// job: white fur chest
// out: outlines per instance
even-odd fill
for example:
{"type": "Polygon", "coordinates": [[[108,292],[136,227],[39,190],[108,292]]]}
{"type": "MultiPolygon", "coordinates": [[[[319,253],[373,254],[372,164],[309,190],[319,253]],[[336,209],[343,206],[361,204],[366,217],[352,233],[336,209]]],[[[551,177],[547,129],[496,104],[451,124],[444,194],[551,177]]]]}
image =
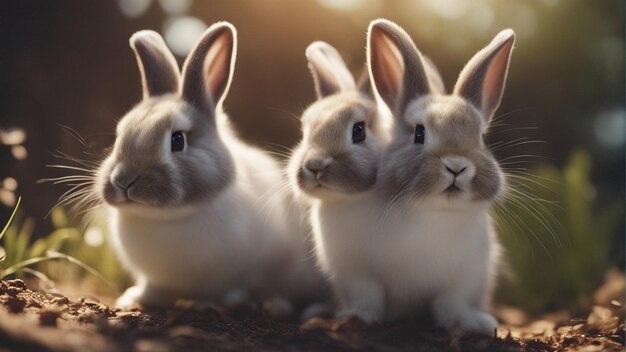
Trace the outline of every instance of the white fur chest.
{"type": "Polygon", "coordinates": [[[368,222],[362,219],[376,218],[372,205],[372,200],[367,197],[363,197],[355,200],[334,202],[314,202],[311,211],[311,216],[313,231],[315,237],[316,251],[322,270],[331,276],[353,275],[371,271],[370,265],[373,249],[371,245],[372,237],[372,232],[368,222]]]}
{"type": "Polygon", "coordinates": [[[401,314],[407,309],[421,305],[443,291],[460,290],[473,285],[469,280],[476,280],[476,284],[482,284],[490,274],[493,258],[491,253],[494,247],[491,225],[487,212],[483,209],[445,210],[430,210],[420,209],[414,213],[399,220],[387,233],[380,233],[376,242],[381,254],[376,256],[376,268],[381,270],[378,274],[385,286],[389,314],[401,314]]]}
{"type": "Polygon", "coordinates": [[[238,282],[248,282],[241,277],[250,274],[249,261],[253,259],[256,242],[255,237],[251,235],[249,218],[246,214],[245,207],[235,205],[239,196],[232,190],[227,190],[216,199],[192,209],[177,211],[160,210],[154,213],[146,214],[110,209],[113,241],[122,260],[135,276],[148,279],[151,284],[177,291],[182,295],[221,295],[226,288],[234,286],[238,282]],[[234,257],[241,258],[233,261],[234,257]]]}

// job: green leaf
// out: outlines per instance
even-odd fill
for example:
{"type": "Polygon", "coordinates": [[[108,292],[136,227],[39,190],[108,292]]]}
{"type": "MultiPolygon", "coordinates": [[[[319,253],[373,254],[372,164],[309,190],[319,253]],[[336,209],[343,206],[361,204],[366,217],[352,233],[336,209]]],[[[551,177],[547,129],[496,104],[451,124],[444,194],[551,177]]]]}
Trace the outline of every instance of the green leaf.
{"type": "Polygon", "coordinates": [[[16,239],[14,256],[13,261],[19,261],[27,258],[25,256],[29,246],[31,236],[33,232],[34,228],[34,221],[31,219],[27,219],[21,226],[16,239]]]}
{"type": "Polygon", "coordinates": [[[49,250],[46,257],[40,257],[32,258],[25,260],[13,265],[6,269],[0,272],[0,279],[6,278],[8,276],[12,275],[21,270],[35,264],[54,259],[63,259],[69,261],[69,262],[78,266],[95,276],[111,287],[111,288],[116,289],[116,286],[99,273],[98,271],[81,261],[73,257],[59,252],[49,250]]]}
{"type": "Polygon", "coordinates": [[[47,253],[48,258],[55,258],[64,259],[80,267],[101,280],[109,286],[114,289],[117,287],[96,270],[90,266],[83,262],[71,256],[58,252],[50,250],[47,253]]]}
{"type": "Polygon", "coordinates": [[[21,202],[21,196],[19,196],[16,205],[9,219],[5,225],[2,231],[1,233],[0,231],[0,239],[2,239],[10,225],[16,214],[21,202]]]}
{"type": "Polygon", "coordinates": [[[27,255],[29,257],[36,257],[45,255],[46,251],[51,250],[58,251],[68,238],[73,238],[80,237],[80,233],[76,229],[70,228],[64,228],[53,231],[50,235],[43,238],[36,240],[31,247],[27,255]]]}
{"type": "Polygon", "coordinates": [[[58,229],[63,228],[69,226],[69,221],[67,215],[65,211],[62,207],[57,207],[52,210],[51,215],[51,220],[54,227],[58,229]]]}
{"type": "Polygon", "coordinates": [[[2,279],[6,278],[6,277],[14,274],[18,271],[25,267],[39,263],[48,260],[53,259],[55,258],[47,257],[35,257],[37,258],[32,258],[22,261],[11,266],[0,272],[0,279],[2,279]]]}

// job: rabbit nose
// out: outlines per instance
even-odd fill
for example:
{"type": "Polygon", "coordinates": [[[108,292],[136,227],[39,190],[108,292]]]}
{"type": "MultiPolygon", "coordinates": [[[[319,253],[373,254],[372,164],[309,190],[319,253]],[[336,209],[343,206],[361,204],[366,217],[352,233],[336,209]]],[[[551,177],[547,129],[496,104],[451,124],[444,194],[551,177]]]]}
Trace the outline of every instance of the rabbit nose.
{"type": "Polygon", "coordinates": [[[306,161],[304,165],[304,168],[314,174],[317,174],[323,171],[329,166],[333,159],[329,158],[311,158],[306,161]]]}
{"type": "Polygon", "coordinates": [[[124,168],[117,166],[113,171],[110,178],[113,185],[125,191],[127,191],[130,186],[139,178],[139,175],[135,172],[128,170],[122,169],[124,168]]]}
{"type": "Polygon", "coordinates": [[[451,169],[450,167],[446,166],[446,170],[451,173],[455,176],[457,176],[462,173],[462,172],[466,170],[466,167],[464,167],[458,170],[451,169]]]}
{"type": "Polygon", "coordinates": [[[470,164],[469,160],[463,157],[452,156],[442,158],[442,161],[447,171],[456,177],[465,172],[470,164]]]}

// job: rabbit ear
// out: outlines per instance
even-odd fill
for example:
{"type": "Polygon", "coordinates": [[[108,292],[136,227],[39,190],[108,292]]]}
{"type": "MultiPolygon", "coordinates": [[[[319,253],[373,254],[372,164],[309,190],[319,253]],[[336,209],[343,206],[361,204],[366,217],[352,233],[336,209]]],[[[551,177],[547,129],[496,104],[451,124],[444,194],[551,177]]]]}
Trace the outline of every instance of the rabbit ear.
{"type": "Polygon", "coordinates": [[[154,31],[148,30],[142,30],[132,35],[129,41],[131,47],[135,53],[141,75],[144,98],[166,94],[177,93],[179,88],[179,69],[176,60],[160,35],[154,31]]]}
{"type": "Polygon", "coordinates": [[[492,42],[480,51],[468,62],[462,71],[454,89],[454,94],[461,96],[470,102],[482,112],[487,121],[492,117],[499,105],[503,94],[511,54],[515,39],[515,35],[512,29],[507,29],[500,32],[492,41],[492,42]]]}
{"type": "Polygon", "coordinates": [[[445,94],[445,86],[443,80],[439,71],[433,61],[428,57],[424,55],[422,57],[424,65],[424,68],[428,77],[431,90],[434,93],[445,94]]]}
{"type": "Polygon", "coordinates": [[[233,25],[227,22],[218,22],[209,27],[189,55],[183,67],[182,99],[202,110],[213,111],[221,104],[228,91],[233,75],[237,44],[236,37],[236,30],[233,25]]]}
{"type": "Polygon", "coordinates": [[[357,90],[365,97],[374,101],[376,101],[375,94],[371,82],[369,72],[366,65],[362,71],[358,80],[357,85],[357,90]]]}
{"type": "Polygon", "coordinates": [[[327,43],[321,41],[317,41],[309,45],[305,52],[314,81],[316,93],[319,99],[344,91],[356,90],[354,79],[340,55],[335,48],[327,43]]]}
{"type": "Polygon", "coordinates": [[[395,111],[397,116],[401,115],[409,102],[419,97],[430,93],[429,82],[420,53],[409,36],[404,30],[394,23],[383,19],[372,21],[369,27],[368,34],[367,57],[370,74],[376,89],[383,100],[387,104],[391,111],[395,111]]]}

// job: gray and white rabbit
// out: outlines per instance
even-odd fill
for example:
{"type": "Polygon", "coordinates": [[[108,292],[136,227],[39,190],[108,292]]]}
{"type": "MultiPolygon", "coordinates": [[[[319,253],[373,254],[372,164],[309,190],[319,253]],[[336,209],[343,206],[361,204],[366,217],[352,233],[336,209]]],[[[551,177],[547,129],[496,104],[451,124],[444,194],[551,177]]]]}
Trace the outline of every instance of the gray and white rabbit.
{"type": "Polygon", "coordinates": [[[117,137],[111,153],[102,163],[98,171],[96,191],[107,204],[114,245],[123,264],[136,277],[136,285],[128,289],[116,302],[119,307],[171,305],[176,299],[220,300],[226,297],[241,297],[247,294],[270,294],[282,278],[281,272],[291,264],[293,239],[289,238],[281,212],[283,199],[269,197],[267,193],[280,179],[282,173],[277,163],[265,153],[238,140],[229,128],[221,107],[230,85],[234,67],[237,45],[235,28],[230,23],[220,22],[209,27],[186,60],[181,75],[175,59],[159,35],[151,31],[139,31],[131,37],[130,44],[136,55],[143,85],[143,100],[123,117],[117,125],[117,137]],[[270,207],[267,202],[278,202],[270,207]]]}
{"type": "Polygon", "coordinates": [[[502,97],[515,34],[510,28],[501,32],[469,61],[461,73],[451,95],[445,95],[432,78],[432,65],[426,62],[406,32],[388,20],[375,20],[369,26],[367,54],[371,78],[377,92],[392,112],[394,122],[391,140],[381,158],[376,186],[381,212],[376,225],[383,230],[373,235],[367,232],[359,238],[342,239],[346,241],[358,242],[369,258],[367,276],[359,272],[354,276],[360,276],[361,301],[355,314],[368,320],[391,319],[408,316],[427,307],[431,307],[436,324],[446,328],[457,328],[489,334],[497,327],[497,321],[487,312],[494,284],[500,249],[489,213],[491,204],[502,192],[505,182],[500,166],[484,143],[483,137],[502,97]]]}
{"type": "Polygon", "coordinates": [[[350,265],[359,260],[367,261],[358,248],[365,244],[351,242],[362,231],[359,220],[372,209],[368,204],[376,181],[379,158],[388,138],[388,132],[376,104],[367,74],[358,86],[339,54],[332,46],[323,42],[314,42],[305,51],[313,77],[318,99],[306,109],[301,118],[303,137],[290,159],[289,176],[295,194],[310,203],[310,222],[313,230],[316,256],[322,272],[328,277],[343,313],[350,315],[354,298],[359,296],[360,292],[349,292],[352,288],[349,278],[350,270],[343,265],[350,265]],[[344,247],[352,249],[349,253],[342,252],[344,247]]]}

